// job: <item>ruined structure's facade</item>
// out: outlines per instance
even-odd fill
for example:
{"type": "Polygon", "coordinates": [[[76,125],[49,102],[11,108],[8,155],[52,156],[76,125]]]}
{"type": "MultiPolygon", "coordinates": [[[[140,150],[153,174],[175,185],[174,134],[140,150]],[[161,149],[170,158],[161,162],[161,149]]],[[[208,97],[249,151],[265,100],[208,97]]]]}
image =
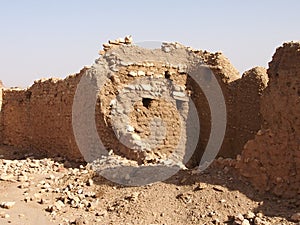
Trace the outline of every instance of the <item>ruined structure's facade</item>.
{"type": "MultiPolygon", "coordinates": [[[[166,157],[175,149],[182,134],[180,129],[178,109],[173,105],[184,108],[185,112],[181,116],[186,117],[189,111],[188,100],[189,95],[196,105],[201,126],[198,147],[193,158],[194,164],[200,160],[207,143],[210,133],[210,109],[204,93],[188,76],[188,68],[197,61],[205,64],[215,74],[224,95],[227,108],[228,122],[227,129],[223,145],[219,154],[224,157],[235,157],[240,151],[247,140],[251,139],[260,128],[261,118],[257,110],[260,104],[258,97],[265,86],[265,70],[259,69],[249,71],[241,78],[236,70],[222,53],[209,53],[205,51],[196,51],[176,43],[164,44],[161,49],[151,50],[133,46],[129,40],[125,43],[112,42],[104,46],[103,56],[99,58],[91,68],[85,68],[78,74],[69,77],[63,80],[55,79],[39,80],[26,90],[4,89],[2,96],[3,100],[1,112],[1,140],[3,144],[47,153],[48,155],[61,154],[71,159],[82,159],[81,154],[77,146],[72,129],[72,106],[77,86],[82,76],[87,76],[93,71],[95,66],[102,64],[107,67],[106,84],[99,94],[98,102],[95,109],[96,123],[99,135],[105,147],[132,160],[149,161],[162,157],[166,157]],[[119,118],[123,118],[120,114],[114,117],[116,110],[114,101],[119,91],[125,88],[133,96],[139,91],[139,96],[132,108],[133,110],[128,119],[130,124],[120,125],[122,120],[115,122],[119,118]],[[151,135],[151,121],[154,116],[160,118],[165,124],[166,130],[159,129],[162,124],[158,122],[157,127],[161,134],[151,135]],[[112,127],[117,125],[127,127],[132,135],[126,139],[124,135],[116,136],[112,127]],[[165,89],[166,93],[172,94],[174,102],[167,102],[157,94],[157,90],[165,89]],[[143,86],[133,84],[136,79],[148,79],[148,83],[143,86]],[[137,143],[148,138],[148,146],[142,146],[137,143]],[[134,151],[142,147],[145,151],[134,151]]],[[[180,147],[184,152],[184,145],[180,147]]],[[[123,128],[119,127],[120,133],[123,128]]]]}
{"type": "MultiPolygon", "coordinates": [[[[201,128],[196,150],[188,165],[193,166],[199,163],[210,136],[211,128],[211,111],[205,94],[190,76],[193,69],[200,65],[214,73],[225,99],[227,125],[224,140],[218,156],[235,158],[240,153],[242,157],[237,166],[242,175],[246,176],[257,188],[283,195],[294,195],[299,192],[299,167],[300,163],[299,128],[299,72],[300,50],[299,43],[289,43],[278,49],[267,72],[265,68],[257,67],[246,72],[240,77],[237,71],[223,54],[194,50],[175,43],[164,43],[161,49],[151,50],[132,45],[131,38],[116,40],[104,45],[104,50],[100,52],[101,56],[92,66],[82,69],[78,74],[70,76],[65,79],[50,79],[36,81],[28,90],[0,88],[0,143],[41,153],[51,156],[59,154],[73,160],[84,160],[74,136],[72,119],[76,120],[78,115],[72,115],[74,99],[79,84],[83,78],[102,78],[105,84],[99,90],[97,99],[94,106],[96,130],[105,148],[124,158],[142,163],[148,163],[167,158],[179,149],[178,155],[184,157],[189,141],[189,132],[186,119],[190,112],[190,100],[195,103],[201,128]],[[164,98],[165,95],[170,95],[173,99],[164,98]],[[267,87],[269,77],[271,82],[267,87]],[[101,75],[100,70],[106,72],[101,75]]],[[[87,103],[83,102],[79,105],[84,113],[87,103]]],[[[86,132],[82,138],[90,138],[90,133],[86,132]]]]}

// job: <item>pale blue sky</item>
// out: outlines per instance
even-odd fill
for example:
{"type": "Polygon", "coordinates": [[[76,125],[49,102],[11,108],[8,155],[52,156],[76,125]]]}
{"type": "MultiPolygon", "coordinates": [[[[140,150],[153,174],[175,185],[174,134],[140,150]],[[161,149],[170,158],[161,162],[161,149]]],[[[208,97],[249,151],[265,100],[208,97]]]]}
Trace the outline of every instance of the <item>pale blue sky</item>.
{"type": "Polygon", "coordinates": [[[102,44],[109,39],[113,39],[130,34],[134,36],[134,41],[154,40],[163,41],[177,41],[195,48],[212,51],[222,51],[231,61],[236,68],[241,72],[258,65],[266,66],[277,47],[286,41],[300,40],[300,1],[295,0],[279,1],[275,0],[271,1],[240,1],[236,0],[212,1],[191,0],[179,1],[145,1],[129,0],[125,1],[53,0],[12,0],[8,1],[0,0],[0,63],[0,79],[8,86],[27,86],[32,84],[34,80],[43,77],[63,77],[78,72],[83,66],[92,64],[97,57],[102,44]]]}

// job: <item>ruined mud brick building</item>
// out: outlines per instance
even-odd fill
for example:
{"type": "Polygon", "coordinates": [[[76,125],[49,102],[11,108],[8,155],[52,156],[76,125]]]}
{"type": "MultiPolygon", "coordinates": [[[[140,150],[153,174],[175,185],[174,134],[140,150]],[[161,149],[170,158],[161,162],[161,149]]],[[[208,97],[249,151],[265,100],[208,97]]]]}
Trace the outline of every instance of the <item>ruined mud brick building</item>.
{"type": "MultiPolygon", "coordinates": [[[[287,181],[296,185],[291,193],[299,192],[299,167],[294,165],[299,163],[299,142],[296,135],[289,137],[275,138],[278,142],[274,148],[272,140],[265,146],[264,151],[260,150],[258,139],[270,132],[270,128],[280,136],[280,128],[275,118],[284,118],[280,111],[286,109],[277,107],[272,91],[283,98],[285,91],[283,87],[289,78],[289,88],[295,88],[293,102],[281,100],[286,103],[285,107],[292,107],[291,104],[299,104],[299,83],[293,83],[298,79],[296,75],[298,58],[288,64],[290,55],[281,56],[276,53],[268,71],[258,66],[246,72],[240,77],[237,71],[223,54],[191,49],[176,43],[163,43],[160,49],[147,49],[133,45],[130,38],[112,41],[104,46],[104,50],[100,51],[101,57],[90,67],[86,67],[76,74],[63,79],[46,79],[37,81],[28,89],[3,89],[1,95],[2,103],[0,117],[0,143],[41,153],[45,153],[49,156],[60,154],[72,160],[82,160],[83,158],[75,139],[72,123],[73,111],[74,98],[78,87],[83,78],[104,80],[104,84],[98,91],[97,99],[94,106],[96,130],[105,148],[124,158],[142,163],[150,163],[167,157],[179,148],[180,154],[184,154],[189,142],[188,137],[190,131],[186,129],[186,124],[179,123],[181,117],[184,121],[190,110],[189,96],[195,104],[200,124],[199,138],[195,152],[188,164],[193,167],[199,162],[210,137],[211,123],[211,114],[209,104],[204,93],[189,75],[190,71],[196,64],[210,69],[214,74],[223,93],[226,105],[227,126],[223,143],[218,156],[235,158],[238,154],[242,155],[238,167],[242,174],[248,177],[259,188],[257,181],[261,177],[256,177],[262,167],[264,176],[264,186],[277,192],[273,187],[282,187],[277,185],[287,181]],[[292,171],[295,176],[291,179],[284,176],[274,178],[271,169],[277,162],[285,166],[284,172],[292,171]],[[291,138],[292,148],[288,148],[280,142],[291,138]],[[273,112],[274,117],[269,119],[270,103],[278,111],[273,112]],[[173,100],[163,98],[167,94],[171,95],[173,100]],[[273,148],[282,150],[274,150],[278,157],[272,156],[273,148]],[[271,85],[266,89],[269,75],[271,85]],[[141,85],[137,80],[144,80],[141,85]],[[272,158],[277,161],[269,163],[272,158]],[[183,143],[178,142],[183,137],[183,143]],[[290,162],[292,156],[296,157],[290,162]],[[179,107],[182,113],[178,113],[179,107]],[[261,167],[265,164],[270,166],[261,167]]],[[[286,51],[298,56],[298,44],[290,44],[277,51],[286,51]]],[[[83,98],[79,104],[83,114],[90,105],[83,98]]],[[[300,129],[297,121],[287,128],[294,132],[300,129]]],[[[89,139],[91,135],[87,132],[81,135],[80,139],[89,139]]],[[[299,111],[291,109],[292,115],[299,116],[299,111]]],[[[87,86],[86,93],[90,91],[87,86]]]]}
{"type": "Polygon", "coordinates": [[[176,43],[163,45],[161,49],[153,50],[145,49],[126,43],[113,43],[104,46],[106,51],[91,68],[85,68],[78,74],[69,77],[63,80],[59,79],[49,79],[36,81],[32,86],[25,90],[11,89],[5,89],[3,93],[3,105],[1,113],[2,123],[2,129],[1,142],[6,145],[32,149],[38,151],[46,151],[49,155],[60,153],[72,159],[76,159],[81,157],[74,138],[72,127],[72,106],[77,86],[82,76],[88,76],[101,61],[107,67],[106,82],[105,86],[100,93],[96,110],[96,118],[99,134],[106,147],[122,153],[132,159],[145,158],[145,156],[139,155],[137,151],[133,151],[122,144],[118,139],[111,128],[112,104],[112,100],[116,98],[118,91],[124,88],[131,89],[140,88],[130,84],[139,77],[155,79],[157,83],[142,87],[148,96],[147,98],[140,96],[139,101],[134,105],[134,109],[130,119],[134,130],[142,139],[149,135],[149,119],[155,115],[167,123],[166,137],[161,145],[155,150],[156,154],[171,152],[177,144],[179,134],[178,115],[177,110],[169,102],[165,102],[157,96],[153,96],[155,85],[161,88],[169,86],[164,82],[171,80],[175,83],[174,90],[169,90],[174,94],[174,98],[185,98],[189,90],[195,89],[192,93],[192,98],[198,106],[201,131],[198,150],[200,157],[209,136],[210,122],[209,106],[200,88],[194,85],[187,75],[187,66],[196,59],[204,62],[215,74],[223,91],[227,106],[228,124],[226,136],[220,154],[225,157],[234,157],[240,150],[247,140],[251,139],[260,128],[261,120],[259,113],[259,102],[258,97],[265,86],[265,71],[259,68],[249,71],[240,79],[237,71],[221,53],[209,53],[205,51],[195,51],[176,43]]]}

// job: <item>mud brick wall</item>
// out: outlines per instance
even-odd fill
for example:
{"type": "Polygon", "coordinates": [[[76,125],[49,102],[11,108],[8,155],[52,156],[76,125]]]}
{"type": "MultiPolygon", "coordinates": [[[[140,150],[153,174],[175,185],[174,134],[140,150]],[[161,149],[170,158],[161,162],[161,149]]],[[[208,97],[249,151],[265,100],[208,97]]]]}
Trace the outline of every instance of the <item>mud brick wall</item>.
{"type": "Polygon", "coordinates": [[[41,154],[47,153],[50,157],[58,154],[65,155],[70,158],[81,158],[81,154],[77,148],[72,132],[72,126],[71,122],[72,114],[72,104],[75,91],[81,76],[85,69],[83,69],[78,75],[68,77],[64,80],[58,79],[39,80],[29,88],[25,90],[9,89],[4,90],[3,96],[2,115],[3,130],[2,133],[2,143],[8,145],[31,150],[38,152],[41,154]]]}
{"type": "MultiPolygon", "coordinates": [[[[223,92],[226,104],[227,112],[227,127],[223,143],[219,152],[219,156],[232,158],[241,153],[242,150],[247,141],[253,139],[258,130],[260,130],[263,120],[260,110],[261,102],[261,96],[267,85],[268,79],[266,69],[261,67],[256,67],[247,71],[240,77],[239,73],[222,53],[212,53],[200,51],[198,53],[203,60],[204,63],[208,65],[211,70],[215,75],[223,92]]],[[[199,138],[199,145],[194,157],[194,161],[199,161],[202,155],[208,140],[210,132],[210,112],[208,104],[205,97],[199,87],[193,87],[195,90],[192,96],[193,101],[199,106],[199,117],[201,124],[201,134],[199,138]]],[[[193,80],[187,83],[193,86],[193,80]]]]}
{"type": "MultiPolygon", "coordinates": [[[[180,133],[180,120],[176,106],[176,102],[167,102],[162,95],[173,93],[173,98],[187,105],[188,99],[185,92],[186,75],[179,75],[178,69],[167,66],[163,66],[159,63],[153,63],[149,64],[145,63],[141,65],[133,65],[126,67],[122,67],[118,72],[113,75],[111,79],[100,93],[99,100],[100,111],[96,115],[96,121],[100,121],[103,116],[110,127],[114,126],[120,131],[118,137],[114,136],[105,123],[98,123],[98,130],[105,146],[127,156],[127,158],[151,161],[158,157],[163,158],[167,157],[179,143],[180,133]],[[124,124],[126,117],[122,111],[128,105],[132,106],[132,111],[128,119],[128,124],[124,124]],[[169,81],[164,77],[168,74],[168,79],[172,80],[177,84],[174,86],[170,85],[169,81]],[[122,88],[125,94],[118,100],[117,96],[122,88]],[[154,117],[162,119],[151,127],[154,117]],[[156,132],[161,132],[151,136],[151,129],[156,132]],[[166,131],[162,130],[163,120],[166,131]],[[165,93],[161,93],[156,90],[164,90],[165,93]],[[127,132],[131,132],[130,136],[126,137],[127,132]],[[139,79],[144,79],[141,85],[139,79]],[[139,141],[144,138],[143,144],[139,141]],[[115,138],[106,138],[109,136],[115,138]]],[[[186,105],[186,110],[183,116],[188,114],[188,109],[186,105]]]]}
{"type": "Polygon", "coordinates": [[[226,146],[224,142],[222,149],[226,152],[226,149],[231,149],[230,156],[236,155],[241,153],[241,150],[248,140],[253,139],[263,123],[263,119],[262,115],[260,111],[261,104],[261,97],[264,91],[267,86],[268,80],[267,72],[265,68],[260,67],[256,67],[245,72],[240,79],[236,80],[229,85],[230,93],[229,99],[231,100],[232,110],[228,112],[228,124],[230,127],[227,131],[225,138],[226,143],[229,146],[226,146]]]}
{"type": "Polygon", "coordinates": [[[2,135],[3,143],[7,145],[11,145],[22,148],[28,148],[29,144],[28,139],[28,134],[30,131],[28,130],[29,126],[28,115],[30,113],[28,110],[29,106],[29,102],[26,94],[26,90],[16,89],[7,89],[3,91],[3,99],[1,115],[2,114],[3,131],[2,135]]]}
{"type": "Polygon", "coordinates": [[[255,187],[260,190],[274,193],[281,196],[291,197],[299,195],[300,191],[300,43],[296,43],[290,42],[285,44],[277,49],[272,60],[269,64],[268,75],[270,80],[268,86],[264,92],[262,97],[261,112],[264,119],[264,123],[262,128],[256,135],[254,139],[249,141],[245,146],[238,167],[241,173],[250,180],[255,187]]]}
{"type": "MultiPolygon", "coordinates": [[[[22,148],[27,148],[40,153],[45,153],[49,156],[60,154],[71,159],[83,159],[75,140],[72,128],[72,105],[77,86],[82,76],[89,76],[100,63],[107,67],[106,84],[99,94],[95,111],[97,128],[100,137],[107,149],[113,149],[115,153],[130,159],[142,162],[153,161],[158,158],[165,158],[172,153],[177,145],[180,131],[179,121],[177,110],[174,105],[161,99],[154,90],[163,89],[174,97],[175,105],[182,107],[183,111],[183,118],[187,116],[189,110],[187,100],[189,94],[196,105],[201,126],[198,145],[194,156],[191,165],[195,165],[199,162],[207,143],[210,132],[210,110],[206,99],[200,88],[189,78],[187,68],[194,60],[199,60],[208,66],[216,76],[224,95],[227,109],[227,130],[219,156],[228,157],[234,157],[241,152],[243,146],[260,128],[262,120],[257,109],[260,108],[260,95],[265,86],[265,70],[258,68],[248,71],[240,79],[238,72],[222,53],[212,53],[190,49],[177,43],[164,44],[161,50],[147,50],[133,45],[111,42],[110,44],[106,44],[101,56],[91,68],[85,68],[78,74],[67,78],[63,80],[59,79],[40,80],[26,90],[5,89],[3,93],[3,102],[1,114],[2,124],[1,143],[22,148]],[[119,91],[124,89],[129,93],[139,91],[136,102],[132,106],[133,110],[129,117],[130,124],[122,124],[123,114],[118,112],[125,105],[126,101],[114,101],[119,91]],[[160,121],[150,124],[154,116],[162,119],[166,125],[166,130],[162,132],[160,121]],[[149,78],[149,82],[143,85],[133,83],[140,78],[149,78]],[[162,133],[153,138],[150,131],[151,126],[156,126],[156,130],[162,133]],[[113,123],[117,124],[119,136],[117,136],[112,128],[113,123]],[[147,146],[142,146],[140,139],[148,139],[147,146]],[[131,133],[131,137],[126,137],[125,129],[131,133]],[[173,82],[173,87],[167,85],[169,81],[173,82]],[[141,57],[151,60],[140,61],[141,57]],[[168,58],[170,62],[164,62],[164,58],[168,58]],[[151,79],[160,80],[152,83],[151,79]],[[136,148],[145,149],[137,152],[136,148]]],[[[86,134],[87,139],[90,134],[86,134]]]]}
{"type": "MultiPolygon", "coordinates": [[[[232,138],[228,133],[235,127],[234,122],[236,121],[230,119],[233,114],[236,115],[235,110],[235,106],[233,100],[234,95],[229,86],[231,82],[237,81],[240,77],[239,73],[233,66],[228,59],[223,54],[219,52],[215,53],[210,53],[206,51],[200,51],[196,53],[203,59],[203,61],[215,75],[218,81],[223,93],[226,105],[227,115],[227,121],[226,134],[224,138],[222,146],[219,153],[219,156],[226,157],[233,157],[236,150],[232,148],[230,143],[232,138]]],[[[208,141],[209,139],[211,127],[210,109],[206,98],[200,87],[195,85],[193,80],[188,80],[188,85],[193,91],[192,98],[195,103],[198,107],[198,113],[201,126],[198,147],[191,161],[191,165],[196,165],[201,159],[208,141]]]]}

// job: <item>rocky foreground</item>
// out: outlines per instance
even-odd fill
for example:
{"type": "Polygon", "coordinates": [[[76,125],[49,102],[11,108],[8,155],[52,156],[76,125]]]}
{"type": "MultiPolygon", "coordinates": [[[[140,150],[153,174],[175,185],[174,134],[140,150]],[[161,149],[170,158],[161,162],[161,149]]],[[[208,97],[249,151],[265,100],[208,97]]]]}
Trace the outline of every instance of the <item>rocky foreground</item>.
{"type": "Polygon", "coordinates": [[[6,155],[1,155],[0,164],[0,224],[18,224],[22,225],[41,224],[183,224],[253,224],[257,225],[278,224],[300,224],[299,208],[300,201],[294,198],[285,200],[269,195],[262,195],[257,192],[247,183],[240,180],[235,171],[236,160],[222,159],[216,160],[209,169],[199,174],[196,170],[183,170],[166,181],[140,187],[126,187],[114,184],[98,176],[91,169],[89,165],[75,165],[60,157],[37,159],[33,155],[10,151],[12,155],[8,155],[5,149],[6,155]]]}

